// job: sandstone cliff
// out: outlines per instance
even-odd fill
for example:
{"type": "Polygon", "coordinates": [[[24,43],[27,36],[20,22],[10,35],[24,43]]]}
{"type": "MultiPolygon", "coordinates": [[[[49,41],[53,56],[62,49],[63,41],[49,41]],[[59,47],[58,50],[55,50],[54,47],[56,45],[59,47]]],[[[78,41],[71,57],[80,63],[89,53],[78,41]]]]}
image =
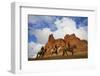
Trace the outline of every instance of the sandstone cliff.
{"type": "Polygon", "coordinates": [[[52,33],[50,36],[49,34],[48,41],[45,45],[44,47],[43,45],[40,55],[36,58],[44,58],[48,57],[63,56],[71,56],[72,55],[85,54],[83,53],[87,54],[88,46],[88,42],[85,40],[80,40],[77,36],[76,38],[75,34],[70,34],[72,35],[67,34],[63,39],[58,38],[60,39],[55,39],[52,33]]]}

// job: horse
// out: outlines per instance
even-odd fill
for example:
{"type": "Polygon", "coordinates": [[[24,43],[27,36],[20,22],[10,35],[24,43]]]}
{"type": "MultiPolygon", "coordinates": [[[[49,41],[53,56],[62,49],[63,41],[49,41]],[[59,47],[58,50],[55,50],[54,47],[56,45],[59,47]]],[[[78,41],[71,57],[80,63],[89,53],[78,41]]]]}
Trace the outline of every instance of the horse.
{"type": "Polygon", "coordinates": [[[52,54],[55,54],[53,53],[58,54],[57,49],[58,49],[56,45],[55,46],[53,49],[52,54]]]}
{"type": "Polygon", "coordinates": [[[76,45],[71,46],[69,42],[68,45],[68,47],[65,47],[64,51],[63,52],[63,56],[65,54],[69,55],[68,54],[67,52],[71,52],[73,56],[74,54],[74,50],[76,47],[76,45]]]}
{"type": "Polygon", "coordinates": [[[41,49],[37,54],[37,58],[40,57],[41,57],[45,54],[46,50],[42,45],[41,49]]]}

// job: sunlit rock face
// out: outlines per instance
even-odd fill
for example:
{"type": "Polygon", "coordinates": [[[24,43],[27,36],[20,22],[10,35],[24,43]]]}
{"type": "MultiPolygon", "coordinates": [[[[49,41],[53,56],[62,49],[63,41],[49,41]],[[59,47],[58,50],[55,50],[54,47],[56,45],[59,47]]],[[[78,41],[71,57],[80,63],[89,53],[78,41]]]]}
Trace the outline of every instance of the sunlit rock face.
{"type": "MultiPolygon", "coordinates": [[[[67,34],[65,35],[63,39],[61,38],[55,39],[53,35],[54,34],[50,34],[48,38],[48,42],[46,43],[44,47],[46,50],[43,56],[42,57],[46,58],[47,57],[60,56],[62,56],[64,52],[65,47],[66,48],[70,48],[68,47],[73,48],[73,49],[74,54],[78,54],[76,53],[80,52],[78,53],[83,52],[88,50],[87,47],[88,49],[87,44],[88,44],[86,40],[81,40],[77,37],[76,36],[75,34],[69,34],[71,35],[67,34]]],[[[68,55],[71,55],[70,51],[69,53],[68,51],[68,55]]],[[[66,54],[63,56],[68,56],[66,54]]]]}
{"type": "Polygon", "coordinates": [[[67,35],[64,37],[65,43],[66,41],[66,45],[67,47],[69,42],[70,44],[70,46],[74,46],[74,44],[77,48],[73,50],[77,52],[78,51],[87,51],[87,41],[85,40],[80,40],[77,36],[76,38],[75,34],[70,34],[72,35],[67,35]]]}

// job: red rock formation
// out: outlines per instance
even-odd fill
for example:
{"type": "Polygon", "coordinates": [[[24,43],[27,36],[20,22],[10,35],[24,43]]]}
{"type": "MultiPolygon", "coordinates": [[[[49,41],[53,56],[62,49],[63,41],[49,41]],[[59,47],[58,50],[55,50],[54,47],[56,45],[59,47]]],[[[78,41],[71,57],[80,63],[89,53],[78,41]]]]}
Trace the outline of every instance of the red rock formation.
{"type": "Polygon", "coordinates": [[[52,52],[52,48],[54,48],[55,39],[54,38],[52,33],[50,36],[49,34],[48,41],[45,46],[46,52],[44,56],[45,57],[50,56],[52,54],[51,50],[52,52]]]}
{"type": "Polygon", "coordinates": [[[77,49],[74,50],[77,51],[87,51],[87,41],[85,40],[80,40],[77,36],[76,38],[75,34],[70,34],[72,35],[67,35],[64,37],[65,43],[66,41],[66,46],[68,46],[68,42],[69,42],[71,46],[76,45],[77,49]]]}
{"type": "Polygon", "coordinates": [[[65,39],[56,39],[52,36],[54,35],[53,34],[49,35],[48,40],[48,41],[44,47],[46,50],[46,51],[43,56],[43,57],[47,57],[58,56],[62,56],[64,52],[65,47],[66,48],[69,48],[69,44],[71,48],[72,47],[75,46],[77,47],[73,49],[74,52],[87,51],[88,50],[87,47],[88,49],[87,45],[87,41],[85,40],[80,40],[77,36],[76,38],[75,34],[70,34],[72,35],[67,34],[64,38],[65,39]]]}

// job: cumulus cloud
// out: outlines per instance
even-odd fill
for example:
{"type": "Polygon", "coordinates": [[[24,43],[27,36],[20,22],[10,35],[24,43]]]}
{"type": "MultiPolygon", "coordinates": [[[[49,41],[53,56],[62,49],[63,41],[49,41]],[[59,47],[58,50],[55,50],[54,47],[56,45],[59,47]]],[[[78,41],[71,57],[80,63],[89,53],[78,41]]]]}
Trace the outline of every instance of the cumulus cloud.
{"type": "Polygon", "coordinates": [[[51,30],[56,30],[56,28],[54,24],[54,23],[56,19],[56,17],[54,16],[47,16],[35,15],[37,16],[30,15],[28,18],[28,28],[32,30],[32,29],[35,30],[33,29],[38,29],[49,28],[51,30]]]}
{"type": "Polygon", "coordinates": [[[44,44],[35,43],[33,42],[29,42],[28,45],[28,58],[36,58],[37,54],[40,50],[41,48],[44,44]]]}
{"type": "Polygon", "coordinates": [[[55,23],[58,29],[58,30],[54,32],[55,39],[56,38],[62,38],[67,34],[71,34],[75,33],[75,35],[81,39],[83,39],[87,40],[87,31],[86,30],[87,26],[76,28],[76,24],[75,21],[69,18],[64,18],[60,20],[57,20],[55,23]]]}
{"type": "Polygon", "coordinates": [[[76,28],[75,25],[76,25],[74,21],[71,19],[67,18],[63,18],[60,20],[58,19],[55,23],[58,30],[54,32],[55,39],[56,38],[62,38],[67,34],[72,34],[73,32],[73,30],[74,32],[76,28]]]}
{"type": "Polygon", "coordinates": [[[36,37],[37,38],[37,42],[43,44],[45,44],[48,40],[48,36],[52,33],[53,33],[49,28],[46,28],[42,29],[34,30],[33,33],[36,37]]]}
{"type": "Polygon", "coordinates": [[[48,40],[48,36],[52,33],[53,34],[55,38],[65,38],[63,37],[67,34],[71,34],[75,33],[75,35],[81,39],[83,39],[87,40],[87,31],[86,30],[87,26],[82,27],[78,28],[76,28],[76,24],[75,21],[69,18],[64,18],[66,17],[62,18],[60,21],[58,18],[55,22],[55,27],[56,25],[57,29],[56,31],[51,31],[50,28],[39,29],[35,30],[32,32],[37,38],[37,42],[43,44],[45,44],[48,40]]]}

